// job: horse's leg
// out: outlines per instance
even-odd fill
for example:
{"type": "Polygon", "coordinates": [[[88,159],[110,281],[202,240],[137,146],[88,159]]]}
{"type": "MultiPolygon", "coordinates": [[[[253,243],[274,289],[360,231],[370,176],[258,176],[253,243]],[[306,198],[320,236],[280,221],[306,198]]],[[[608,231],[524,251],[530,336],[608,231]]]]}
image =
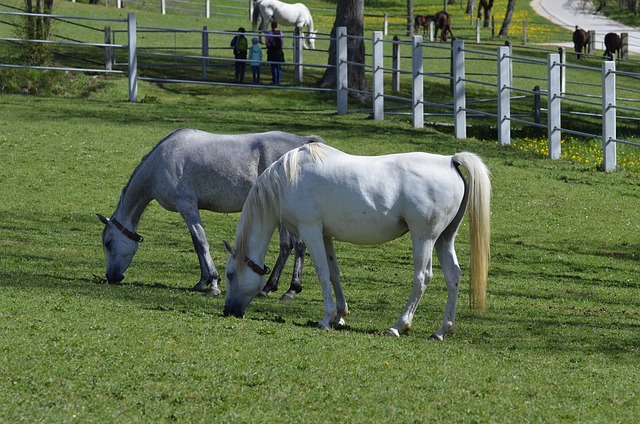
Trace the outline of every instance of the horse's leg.
{"type": "Polygon", "coordinates": [[[290,239],[294,249],[294,264],[291,282],[288,290],[282,296],[279,300],[293,300],[296,294],[300,293],[302,290],[302,273],[306,248],[304,241],[300,237],[290,234],[290,239]]]}
{"type": "Polygon", "coordinates": [[[336,322],[337,312],[336,305],[333,298],[331,284],[331,272],[322,234],[319,230],[311,228],[299,228],[300,235],[303,239],[312,258],[317,276],[321,286],[325,310],[323,319],[318,323],[318,327],[328,330],[332,328],[332,323],[336,322]]]}
{"type": "Polygon", "coordinates": [[[180,210],[181,215],[185,221],[188,227],[198,257],[201,270],[201,279],[192,289],[196,291],[205,291],[206,287],[210,284],[212,285],[208,294],[215,296],[220,295],[221,292],[218,285],[220,279],[219,274],[214,265],[210,253],[209,246],[197,206],[190,204],[188,208],[180,210]]]}
{"type": "Polygon", "coordinates": [[[461,273],[454,247],[455,232],[453,236],[444,234],[437,240],[435,247],[440,264],[443,271],[448,293],[444,319],[442,327],[430,337],[443,342],[445,336],[454,332],[455,328],[456,308],[458,296],[459,284],[461,277],[461,273]]]}
{"type": "Polygon", "coordinates": [[[349,312],[347,303],[342,290],[340,279],[340,272],[335,251],[333,240],[331,237],[324,237],[324,242],[326,254],[327,262],[329,266],[330,278],[336,298],[336,307],[337,315],[335,319],[332,323],[332,326],[337,327],[341,327],[345,325],[344,317],[346,317],[349,312]]]}
{"type": "Polygon", "coordinates": [[[415,312],[420,300],[432,278],[432,256],[433,244],[432,240],[419,237],[412,234],[413,255],[414,267],[413,287],[411,294],[404,310],[395,325],[387,329],[384,333],[384,335],[397,337],[401,334],[406,332],[410,329],[415,312]]]}
{"type": "Polygon", "coordinates": [[[291,251],[293,245],[289,231],[281,224],[279,228],[279,237],[280,243],[279,245],[280,249],[278,258],[271,274],[265,286],[259,294],[261,296],[266,297],[269,292],[278,290],[278,283],[291,251]]]}

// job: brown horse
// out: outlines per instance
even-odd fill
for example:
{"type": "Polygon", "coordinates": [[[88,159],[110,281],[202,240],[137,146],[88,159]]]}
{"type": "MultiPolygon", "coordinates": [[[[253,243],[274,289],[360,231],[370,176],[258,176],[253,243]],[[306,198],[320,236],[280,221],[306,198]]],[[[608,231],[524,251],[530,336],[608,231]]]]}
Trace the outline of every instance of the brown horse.
{"type": "Polygon", "coordinates": [[[426,35],[427,26],[428,26],[427,16],[420,15],[416,15],[414,19],[414,34],[417,34],[419,31],[419,29],[422,25],[423,29],[423,35],[426,35]]]}
{"type": "Polygon", "coordinates": [[[611,60],[613,60],[613,53],[616,53],[616,57],[620,59],[620,52],[622,45],[622,39],[618,34],[614,33],[607,33],[604,38],[604,42],[606,50],[603,56],[607,57],[611,60]]]}
{"type": "Polygon", "coordinates": [[[576,26],[573,35],[574,51],[575,49],[577,59],[580,60],[583,53],[587,54],[589,47],[590,41],[590,37],[589,33],[585,30],[576,26]]]}
{"type": "Polygon", "coordinates": [[[426,16],[426,25],[430,25],[430,22],[433,21],[436,28],[434,38],[438,39],[437,38],[439,28],[441,31],[441,37],[442,41],[447,42],[447,33],[449,33],[453,39],[454,37],[451,31],[451,18],[449,14],[445,11],[440,11],[434,15],[430,15],[426,16]]]}

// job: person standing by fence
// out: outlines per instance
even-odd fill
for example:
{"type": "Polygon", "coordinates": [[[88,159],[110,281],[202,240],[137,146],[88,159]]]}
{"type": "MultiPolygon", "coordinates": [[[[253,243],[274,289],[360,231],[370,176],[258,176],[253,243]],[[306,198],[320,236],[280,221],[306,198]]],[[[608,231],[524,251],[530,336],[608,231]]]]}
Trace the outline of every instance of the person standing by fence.
{"type": "Polygon", "coordinates": [[[235,83],[242,83],[244,79],[245,68],[247,56],[248,44],[246,37],[244,36],[245,30],[242,26],[238,30],[239,34],[234,37],[231,42],[231,47],[233,47],[234,54],[235,60],[235,83]]]}
{"type": "Polygon", "coordinates": [[[254,84],[260,84],[260,69],[263,55],[262,54],[262,50],[259,44],[259,39],[255,36],[252,40],[252,46],[249,51],[249,61],[252,69],[253,81],[254,84]]]}
{"type": "Polygon", "coordinates": [[[266,42],[267,52],[267,60],[271,62],[272,82],[275,85],[280,85],[280,81],[282,73],[282,67],[281,63],[284,62],[283,42],[282,33],[281,31],[277,29],[277,24],[274,20],[271,24],[271,31],[267,32],[266,42]]]}

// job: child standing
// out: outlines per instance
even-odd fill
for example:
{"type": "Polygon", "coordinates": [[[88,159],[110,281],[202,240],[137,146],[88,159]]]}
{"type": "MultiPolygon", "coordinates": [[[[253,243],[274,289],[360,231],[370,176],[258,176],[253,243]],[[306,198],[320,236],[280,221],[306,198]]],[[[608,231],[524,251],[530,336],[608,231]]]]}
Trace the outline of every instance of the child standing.
{"type": "Polygon", "coordinates": [[[260,84],[260,70],[262,59],[262,50],[259,44],[258,45],[259,40],[256,36],[252,40],[252,46],[249,50],[249,60],[251,65],[253,77],[253,84],[260,84]]]}

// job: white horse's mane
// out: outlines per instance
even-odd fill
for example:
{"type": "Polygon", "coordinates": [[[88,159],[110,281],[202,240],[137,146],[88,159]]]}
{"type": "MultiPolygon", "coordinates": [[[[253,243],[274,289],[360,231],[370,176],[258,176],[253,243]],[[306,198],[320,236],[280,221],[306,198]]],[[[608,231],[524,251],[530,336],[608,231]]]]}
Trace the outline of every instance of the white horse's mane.
{"type": "Polygon", "coordinates": [[[284,180],[289,187],[296,186],[298,179],[299,162],[302,155],[308,155],[313,162],[320,162],[325,158],[330,148],[320,140],[316,142],[312,142],[286,153],[281,159],[265,170],[255,183],[246,200],[238,225],[238,230],[236,234],[236,258],[244,258],[248,250],[248,240],[251,228],[252,220],[257,215],[264,223],[271,214],[281,215],[281,199],[284,180]]]}

